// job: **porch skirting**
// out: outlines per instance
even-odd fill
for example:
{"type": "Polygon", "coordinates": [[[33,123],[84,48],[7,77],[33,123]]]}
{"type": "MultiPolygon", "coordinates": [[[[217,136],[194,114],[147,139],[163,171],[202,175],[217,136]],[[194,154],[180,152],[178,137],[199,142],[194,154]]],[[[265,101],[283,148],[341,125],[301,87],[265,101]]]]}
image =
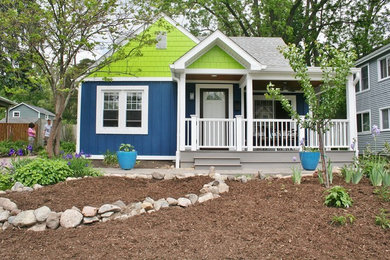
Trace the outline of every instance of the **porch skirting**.
{"type": "MultiPolygon", "coordinates": [[[[299,158],[299,151],[295,150],[279,151],[246,151],[238,152],[240,151],[217,150],[202,150],[200,151],[184,151],[180,152],[180,167],[183,168],[207,169],[212,166],[222,170],[231,170],[238,169],[236,170],[255,169],[261,170],[268,169],[284,169],[289,168],[300,163],[299,158]],[[296,158],[296,162],[292,161],[294,156],[296,158]]],[[[354,151],[338,151],[334,150],[326,152],[326,156],[330,159],[333,166],[340,166],[340,167],[353,161],[354,151]]]]}

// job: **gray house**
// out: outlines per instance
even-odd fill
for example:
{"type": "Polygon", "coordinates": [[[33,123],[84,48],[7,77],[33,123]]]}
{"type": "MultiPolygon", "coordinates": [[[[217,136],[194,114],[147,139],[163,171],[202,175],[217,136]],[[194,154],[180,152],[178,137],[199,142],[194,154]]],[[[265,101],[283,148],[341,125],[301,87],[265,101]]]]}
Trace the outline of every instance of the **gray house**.
{"type": "MultiPolygon", "coordinates": [[[[51,119],[52,121],[55,117],[55,114],[43,108],[31,105],[25,103],[21,103],[17,105],[10,108],[9,107],[8,114],[8,122],[13,123],[24,123],[35,122],[39,119],[43,119],[46,120],[51,119]]],[[[5,119],[2,119],[0,122],[5,122],[5,119]]]]}
{"type": "Polygon", "coordinates": [[[369,144],[373,150],[379,151],[384,148],[384,143],[386,142],[390,143],[390,43],[382,47],[363,57],[356,62],[356,66],[361,68],[361,75],[360,79],[355,86],[356,97],[356,101],[358,140],[358,147],[361,154],[369,144]],[[376,142],[371,132],[373,125],[376,125],[381,131],[380,135],[376,137],[376,142]]]}

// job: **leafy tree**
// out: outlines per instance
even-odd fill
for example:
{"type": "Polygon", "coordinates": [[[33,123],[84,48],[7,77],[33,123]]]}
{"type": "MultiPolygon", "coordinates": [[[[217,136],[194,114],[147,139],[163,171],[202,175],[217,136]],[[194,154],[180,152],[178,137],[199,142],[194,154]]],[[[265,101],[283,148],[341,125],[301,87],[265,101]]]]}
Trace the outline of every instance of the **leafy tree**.
{"type": "Polygon", "coordinates": [[[317,44],[317,48],[319,52],[317,61],[322,71],[322,83],[317,90],[312,84],[305,61],[305,55],[299,48],[294,45],[290,44],[282,50],[284,57],[289,60],[291,66],[294,71],[304,93],[305,100],[309,106],[310,113],[306,114],[303,121],[298,113],[293,108],[286,97],[282,95],[279,88],[275,88],[272,83],[267,86],[267,92],[266,97],[280,101],[284,109],[289,112],[292,117],[297,120],[299,125],[317,132],[319,141],[319,148],[321,156],[322,170],[326,177],[326,187],[329,187],[329,174],[326,167],[324,143],[324,135],[329,129],[330,121],[336,116],[338,109],[343,102],[347,77],[350,73],[350,70],[353,66],[354,54],[347,53],[328,46],[321,46],[317,44]]]}
{"type": "Polygon", "coordinates": [[[7,31],[4,35],[5,39],[16,38],[19,49],[24,49],[28,55],[24,59],[31,62],[33,68],[30,72],[38,71],[50,87],[54,103],[56,117],[53,123],[51,134],[48,140],[47,150],[49,155],[59,154],[59,146],[61,123],[65,109],[80,82],[91,72],[99,69],[114,61],[135,55],[139,55],[139,49],[147,40],[147,35],[138,36],[139,44],[133,48],[124,50],[119,43],[119,38],[131,37],[137,25],[147,22],[149,18],[135,9],[132,2],[117,0],[35,0],[31,1],[23,0],[19,1],[3,0],[1,5],[7,7],[0,9],[4,26],[15,29],[11,32],[7,31]],[[79,54],[90,53],[91,57],[96,58],[96,51],[109,47],[116,55],[102,57],[101,62],[96,63],[88,69],[84,68],[77,71],[73,65],[79,54]]]}

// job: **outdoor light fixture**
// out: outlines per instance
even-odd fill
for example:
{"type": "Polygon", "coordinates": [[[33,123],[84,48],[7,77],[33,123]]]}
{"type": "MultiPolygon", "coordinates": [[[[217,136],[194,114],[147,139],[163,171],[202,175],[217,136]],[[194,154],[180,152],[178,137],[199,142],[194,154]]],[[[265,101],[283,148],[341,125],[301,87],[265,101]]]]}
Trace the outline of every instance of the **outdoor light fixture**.
{"type": "Polygon", "coordinates": [[[190,92],[189,94],[189,98],[190,100],[194,100],[194,92],[190,92]]]}
{"type": "Polygon", "coordinates": [[[211,77],[216,78],[218,76],[216,74],[212,74],[211,77]]]}

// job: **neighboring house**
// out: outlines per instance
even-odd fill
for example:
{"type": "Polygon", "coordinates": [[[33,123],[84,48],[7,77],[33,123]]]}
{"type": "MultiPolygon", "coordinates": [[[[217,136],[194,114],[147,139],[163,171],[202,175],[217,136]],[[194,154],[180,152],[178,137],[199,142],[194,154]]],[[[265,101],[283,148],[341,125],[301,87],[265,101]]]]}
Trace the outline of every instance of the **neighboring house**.
{"type": "Polygon", "coordinates": [[[17,104],[16,102],[12,101],[0,96],[0,107],[2,107],[6,109],[5,114],[5,122],[8,122],[8,114],[7,112],[9,107],[13,106],[17,104]]]}
{"type": "MultiPolygon", "coordinates": [[[[142,48],[142,55],[114,63],[92,74],[84,80],[79,89],[78,139],[77,150],[92,154],[94,158],[102,158],[107,150],[116,151],[121,143],[131,143],[138,150],[138,159],[163,160],[176,160],[176,167],[186,167],[207,168],[211,165],[229,168],[258,168],[259,164],[276,167],[289,164],[300,148],[298,140],[305,138],[307,146],[318,146],[315,133],[299,128],[282,108],[279,102],[265,99],[266,86],[271,80],[274,85],[279,86],[300,114],[305,115],[308,111],[303,94],[288,62],[278,50],[278,46],[286,45],[281,38],[261,37],[229,37],[218,31],[201,40],[195,37],[168,17],[163,16],[158,23],[154,23],[144,31],[156,36],[157,43],[142,48]]],[[[332,162],[341,164],[352,159],[353,152],[350,148],[352,139],[357,137],[355,99],[352,74],[348,77],[347,92],[347,119],[335,120],[330,132],[325,136],[325,144],[332,162]]],[[[321,69],[310,66],[309,71],[313,85],[321,85],[321,69]]],[[[124,48],[131,48],[132,41],[123,43],[124,48]]]]}
{"type": "MultiPolygon", "coordinates": [[[[24,123],[35,122],[39,119],[49,120],[48,119],[54,120],[55,116],[53,113],[43,108],[31,105],[25,103],[21,103],[8,109],[8,122],[13,123],[24,123]]],[[[3,119],[0,122],[4,122],[7,120],[3,119]]]]}
{"type": "Polygon", "coordinates": [[[368,145],[374,150],[381,151],[384,147],[385,142],[390,142],[390,43],[382,47],[363,57],[356,62],[356,66],[361,68],[361,72],[360,81],[356,84],[357,120],[357,125],[359,145],[359,150],[361,154],[364,151],[368,145]],[[377,125],[381,131],[380,135],[376,137],[376,143],[371,133],[372,127],[373,125],[377,125]]]}

